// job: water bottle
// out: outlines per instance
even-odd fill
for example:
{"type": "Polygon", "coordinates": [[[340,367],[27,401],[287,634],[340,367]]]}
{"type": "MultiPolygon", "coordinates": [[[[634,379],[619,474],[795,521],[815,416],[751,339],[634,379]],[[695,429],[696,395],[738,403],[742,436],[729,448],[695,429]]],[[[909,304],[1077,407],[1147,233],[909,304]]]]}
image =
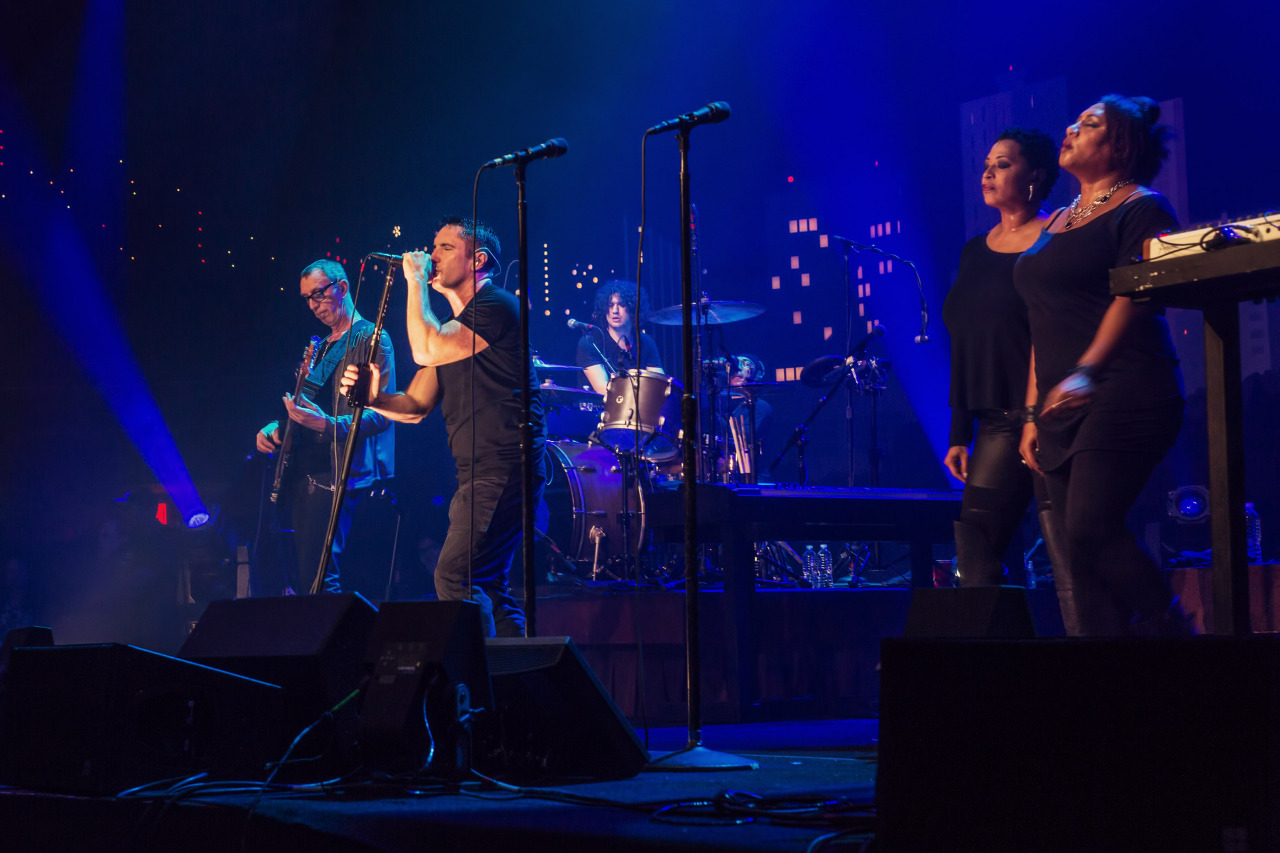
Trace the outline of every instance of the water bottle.
{"type": "Polygon", "coordinates": [[[833,588],[834,560],[833,556],[826,543],[822,543],[819,549],[817,558],[819,579],[817,584],[821,588],[833,588]]]}
{"type": "Polygon", "coordinates": [[[1261,531],[1260,518],[1255,509],[1253,503],[1245,503],[1245,525],[1248,560],[1250,564],[1258,564],[1262,562],[1261,531]]]}
{"type": "Polygon", "coordinates": [[[1024,563],[1025,567],[1025,583],[1027,589],[1035,589],[1037,584],[1037,579],[1033,559],[1027,558],[1024,563]]]}
{"type": "Polygon", "coordinates": [[[807,545],[803,555],[803,575],[810,588],[819,588],[819,576],[818,557],[812,545],[807,545]]]}

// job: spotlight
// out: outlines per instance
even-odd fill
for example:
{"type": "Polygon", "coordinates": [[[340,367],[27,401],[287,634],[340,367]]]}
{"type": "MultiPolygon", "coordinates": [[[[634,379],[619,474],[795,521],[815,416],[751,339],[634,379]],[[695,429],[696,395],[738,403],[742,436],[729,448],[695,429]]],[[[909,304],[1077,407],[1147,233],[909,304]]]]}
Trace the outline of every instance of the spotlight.
{"type": "Polygon", "coordinates": [[[202,509],[191,514],[186,520],[186,524],[189,529],[197,529],[207,524],[210,520],[211,516],[207,511],[202,509]]]}
{"type": "Polygon", "coordinates": [[[1168,493],[1166,510],[1169,517],[1177,521],[1185,523],[1201,523],[1209,517],[1210,511],[1208,490],[1201,486],[1192,486],[1182,486],[1168,493]]]}

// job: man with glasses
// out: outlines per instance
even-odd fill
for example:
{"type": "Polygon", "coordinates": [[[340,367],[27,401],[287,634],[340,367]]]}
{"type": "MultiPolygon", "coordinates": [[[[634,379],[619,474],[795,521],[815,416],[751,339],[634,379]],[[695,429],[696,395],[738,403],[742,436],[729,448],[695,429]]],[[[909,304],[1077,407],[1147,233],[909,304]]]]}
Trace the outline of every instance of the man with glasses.
{"type": "MultiPolygon", "coordinates": [[[[291,479],[287,515],[293,526],[296,571],[286,567],[279,583],[264,580],[257,584],[259,595],[309,590],[318,567],[331,511],[334,490],[355,411],[339,392],[338,381],[347,365],[372,361],[380,367],[381,389],[395,389],[394,355],[389,335],[383,330],[376,347],[372,347],[373,324],[356,311],[345,270],[338,262],[319,259],[301,272],[300,295],[305,305],[330,331],[315,354],[314,364],[297,399],[286,393],[284,404],[288,418],[297,424],[292,444],[294,456],[286,471],[291,479]]],[[[362,413],[359,435],[324,583],[325,592],[340,592],[338,559],[357,504],[375,482],[394,475],[394,431],[390,420],[369,408],[362,413]]],[[[260,452],[274,455],[280,447],[283,431],[277,420],[257,432],[256,445],[260,452]]]]}

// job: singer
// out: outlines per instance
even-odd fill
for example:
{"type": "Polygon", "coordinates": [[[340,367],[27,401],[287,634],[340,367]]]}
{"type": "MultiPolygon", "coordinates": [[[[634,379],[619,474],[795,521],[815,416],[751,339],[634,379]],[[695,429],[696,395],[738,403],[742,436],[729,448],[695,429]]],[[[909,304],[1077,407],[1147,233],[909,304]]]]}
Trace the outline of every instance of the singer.
{"type": "Polygon", "coordinates": [[[582,335],[577,348],[576,363],[581,367],[592,389],[603,396],[606,392],[610,377],[637,368],[663,373],[662,362],[655,343],[647,333],[637,332],[636,317],[642,321],[648,314],[647,299],[637,300],[637,288],[635,282],[612,280],[604,283],[596,291],[592,319],[599,328],[582,335]]]}
{"type": "MultiPolygon", "coordinates": [[[[344,446],[354,416],[345,394],[338,394],[338,381],[347,366],[369,361],[373,323],[361,317],[354,305],[346,272],[338,262],[321,258],[301,271],[300,295],[304,303],[330,330],[303,385],[303,395],[296,399],[287,394],[284,401],[287,417],[300,427],[293,439],[294,458],[285,472],[291,478],[279,528],[292,526],[296,561],[284,557],[273,562],[270,549],[255,555],[255,566],[263,569],[254,580],[255,593],[265,595],[292,594],[295,590],[308,588],[319,564],[335,490],[335,472],[341,468],[344,446]],[[283,568],[276,570],[266,568],[276,562],[283,568]]],[[[359,444],[354,456],[324,585],[325,592],[341,592],[338,561],[356,506],[375,481],[394,476],[394,425],[383,415],[365,409],[360,425],[359,444]]],[[[381,334],[373,361],[379,369],[380,388],[394,388],[394,355],[390,337],[385,330],[381,334]]],[[[280,421],[271,421],[256,434],[257,451],[274,456],[281,444],[280,421]]]]}
{"type": "MultiPolygon", "coordinates": [[[[440,600],[474,600],[480,605],[488,636],[518,637],[524,634],[525,616],[508,587],[512,557],[521,542],[521,507],[520,384],[522,376],[518,300],[493,281],[500,269],[498,238],[487,225],[458,217],[447,217],[439,224],[431,253],[411,252],[403,256],[403,272],[408,283],[407,324],[415,361],[421,367],[404,393],[377,393],[369,405],[394,420],[417,423],[438,406],[444,417],[449,445],[457,467],[458,487],[449,508],[449,527],[435,571],[435,587],[440,600]],[[442,293],[452,310],[452,318],[442,320],[432,311],[430,290],[442,293]]],[[[530,417],[532,422],[535,481],[533,501],[540,501],[544,480],[544,416],[535,375],[530,365],[530,417]]],[[[356,368],[348,368],[342,384],[345,390],[355,381],[356,368]]]]}
{"type": "Polygon", "coordinates": [[[1058,595],[1070,587],[1058,577],[1058,543],[1042,482],[1023,463],[1019,454],[1031,343],[1026,306],[1013,287],[1013,267],[1049,219],[1043,203],[1059,176],[1054,140],[1041,131],[1013,127],[1002,132],[991,147],[979,178],[984,202],[1001,214],[997,225],[973,238],[962,247],[957,277],[944,302],[943,318],[951,339],[950,405],[952,412],[949,447],[943,463],[964,486],[960,517],[955,523],[958,574],[962,586],[1000,585],[1006,581],[1003,559],[1035,491],[1043,530],[1053,564],[1058,595]]]}

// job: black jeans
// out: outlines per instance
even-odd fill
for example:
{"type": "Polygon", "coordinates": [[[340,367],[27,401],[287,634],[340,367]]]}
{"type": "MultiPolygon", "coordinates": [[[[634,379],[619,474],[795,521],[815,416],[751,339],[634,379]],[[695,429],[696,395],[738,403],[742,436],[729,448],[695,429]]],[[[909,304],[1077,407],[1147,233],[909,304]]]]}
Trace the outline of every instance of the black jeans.
{"type": "MultiPolygon", "coordinates": [[[[518,466],[500,474],[481,474],[460,483],[449,508],[449,527],[435,571],[435,587],[440,600],[475,600],[480,606],[487,636],[520,637],[525,631],[525,615],[508,588],[512,558],[522,539],[521,473],[518,466]]],[[[535,460],[534,506],[540,501],[545,480],[542,459],[535,460]]]]}
{"type": "Polygon", "coordinates": [[[1168,611],[1174,603],[1169,585],[1155,561],[1143,550],[1126,524],[1126,517],[1166,450],[1162,445],[1148,452],[1097,450],[1076,452],[1064,465],[1045,474],[1054,516],[1063,537],[1063,547],[1073,582],[1082,631],[1087,636],[1116,636],[1125,634],[1131,622],[1157,618],[1168,611]]]}

